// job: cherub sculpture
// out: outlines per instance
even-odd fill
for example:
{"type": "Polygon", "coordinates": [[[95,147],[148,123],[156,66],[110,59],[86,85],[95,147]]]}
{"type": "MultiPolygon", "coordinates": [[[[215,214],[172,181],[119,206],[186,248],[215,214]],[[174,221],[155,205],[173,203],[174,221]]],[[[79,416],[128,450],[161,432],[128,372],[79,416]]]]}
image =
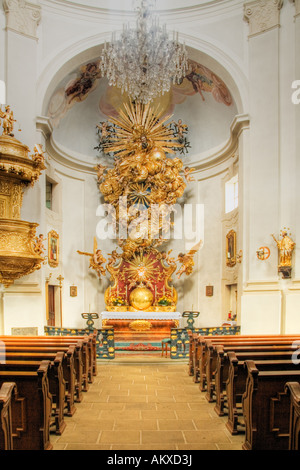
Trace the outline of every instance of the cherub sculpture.
{"type": "Polygon", "coordinates": [[[182,264],[181,268],[177,271],[176,275],[178,275],[178,279],[180,279],[181,275],[185,273],[186,275],[190,275],[193,271],[194,264],[194,260],[193,257],[197,251],[201,248],[203,244],[202,240],[200,240],[200,242],[196,245],[186,254],[180,253],[176,261],[178,261],[182,264]]]}
{"type": "Polygon", "coordinates": [[[36,238],[34,245],[34,251],[37,255],[41,256],[44,254],[45,248],[43,244],[44,242],[44,238],[43,234],[40,234],[39,237],[36,238]]]}
{"type": "Polygon", "coordinates": [[[184,176],[186,180],[186,181],[191,182],[191,181],[195,181],[195,179],[194,178],[190,176],[190,172],[191,174],[195,169],[193,168],[185,167],[183,171],[184,172],[184,176]]]}
{"type": "Polygon", "coordinates": [[[82,255],[90,256],[90,263],[89,267],[95,270],[98,276],[100,277],[101,275],[105,276],[106,272],[105,268],[102,266],[106,261],[106,260],[103,256],[101,250],[97,248],[97,244],[96,237],[94,237],[94,248],[93,253],[83,252],[77,250],[78,253],[82,255]]]}
{"type": "Polygon", "coordinates": [[[44,164],[45,160],[45,156],[41,145],[37,144],[34,147],[34,153],[32,156],[33,161],[37,164],[40,165],[40,164],[44,164]]]}

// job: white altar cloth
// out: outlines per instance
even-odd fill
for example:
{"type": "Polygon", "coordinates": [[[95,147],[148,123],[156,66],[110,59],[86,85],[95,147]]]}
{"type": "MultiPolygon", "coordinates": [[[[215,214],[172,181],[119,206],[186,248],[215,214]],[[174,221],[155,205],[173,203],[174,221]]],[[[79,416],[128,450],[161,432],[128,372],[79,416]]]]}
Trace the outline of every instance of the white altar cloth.
{"type": "Polygon", "coordinates": [[[101,313],[102,319],[141,319],[145,320],[149,319],[154,320],[179,320],[182,316],[180,312],[149,312],[137,311],[129,312],[131,311],[121,312],[117,312],[103,311],[101,313]]]}

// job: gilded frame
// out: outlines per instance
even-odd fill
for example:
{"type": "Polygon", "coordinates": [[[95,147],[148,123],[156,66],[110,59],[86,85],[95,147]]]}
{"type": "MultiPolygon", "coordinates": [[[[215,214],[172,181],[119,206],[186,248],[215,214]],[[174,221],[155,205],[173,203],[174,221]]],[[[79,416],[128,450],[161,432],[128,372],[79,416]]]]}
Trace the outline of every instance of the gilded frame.
{"type": "Polygon", "coordinates": [[[226,238],[226,266],[231,267],[235,266],[236,264],[236,232],[233,230],[231,230],[227,233],[226,238]]]}
{"type": "Polygon", "coordinates": [[[57,232],[53,230],[51,230],[48,234],[48,262],[49,266],[53,267],[57,267],[59,264],[59,236],[57,232]]]}

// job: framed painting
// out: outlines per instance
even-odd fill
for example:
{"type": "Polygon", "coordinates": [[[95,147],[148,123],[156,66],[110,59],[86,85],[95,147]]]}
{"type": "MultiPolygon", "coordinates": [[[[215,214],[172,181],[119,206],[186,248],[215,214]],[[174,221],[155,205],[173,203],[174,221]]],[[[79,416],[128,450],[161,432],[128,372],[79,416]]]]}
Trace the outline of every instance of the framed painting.
{"type": "Polygon", "coordinates": [[[206,296],[210,297],[213,296],[213,288],[214,290],[213,286],[209,285],[210,286],[206,286],[206,296]]]}
{"type": "Polygon", "coordinates": [[[236,232],[233,230],[231,230],[227,233],[226,238],[226,264],[228,267],[232,267],[236,265],[236,232]]]}
{"type": "Polygon", "coordinates": [[[70,287],[70,296],[72,297],[76,297],[77,295],[77,286],[73,286],[75,285],[71,286],[70,287]]]}
{"type": "Polygon", "coordinates": [[[53,230],[48,233],[48,264],[52,267],[57,267],[59,263],[59,236],[57,232],[53,230]]]}

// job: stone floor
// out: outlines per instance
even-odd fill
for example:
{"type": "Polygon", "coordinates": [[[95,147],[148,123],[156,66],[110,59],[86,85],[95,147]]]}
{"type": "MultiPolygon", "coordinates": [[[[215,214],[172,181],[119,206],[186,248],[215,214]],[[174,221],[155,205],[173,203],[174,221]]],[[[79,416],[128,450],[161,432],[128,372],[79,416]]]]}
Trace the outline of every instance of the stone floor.
{"type": "Polygon", "coordinates": [[[233,436],[225,429],[226,417],[219,418],[214,411],[214,404],[207,402],[204,395],[188,374],[186,362],[174,362],[138,363],[109,361],[98,363],[98,373],[81,403],[76,404],[77,409],[73,417],[66,418],[67,427],[61,436],[52,436],[51,440],[54,450],[240,450],[244,439],[243,435],[233,436]]]}

